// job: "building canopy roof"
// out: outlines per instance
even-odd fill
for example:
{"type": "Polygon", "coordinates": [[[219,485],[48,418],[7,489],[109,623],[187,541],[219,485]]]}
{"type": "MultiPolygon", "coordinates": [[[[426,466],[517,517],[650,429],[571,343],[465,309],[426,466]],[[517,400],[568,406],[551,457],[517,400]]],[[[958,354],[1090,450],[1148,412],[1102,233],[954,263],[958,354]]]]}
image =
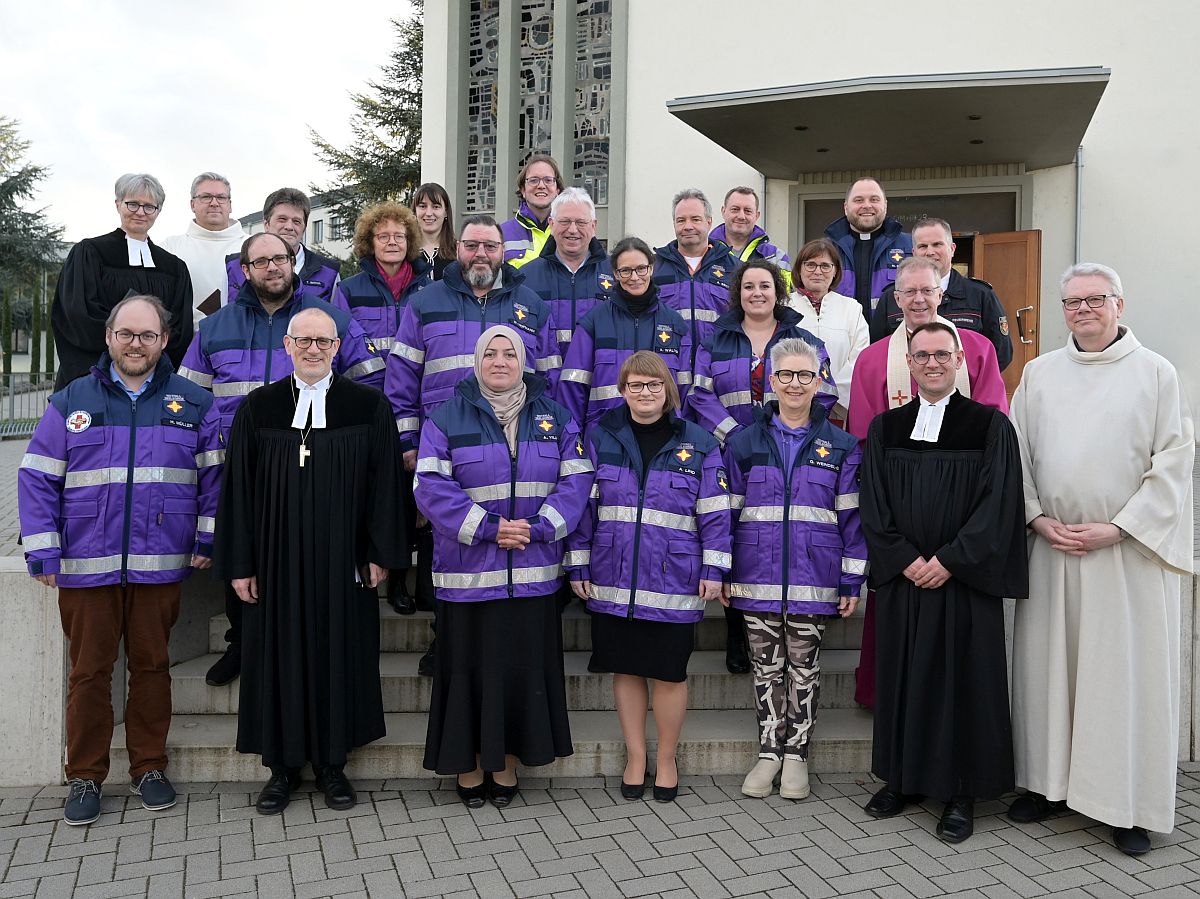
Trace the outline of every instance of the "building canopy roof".
{"type": "Polygon", "coordinates": [[[1072,162],[1110,77],[1110,69],[1100,67],[873,77],[680,98],[666,102],[669,112],[768,177],[795,180],[803,173],[895,168],[1023,162],[1031,170],[1072,162]]]}

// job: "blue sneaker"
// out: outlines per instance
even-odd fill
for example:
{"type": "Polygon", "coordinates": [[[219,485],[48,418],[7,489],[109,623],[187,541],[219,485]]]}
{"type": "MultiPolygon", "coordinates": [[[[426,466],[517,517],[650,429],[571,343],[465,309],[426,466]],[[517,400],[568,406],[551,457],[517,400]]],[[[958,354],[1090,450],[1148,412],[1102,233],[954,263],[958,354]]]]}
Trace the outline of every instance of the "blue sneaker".
{"type": "Polygon", "coordinates": [[[101,793],[100,786],[93,780],[74,779],[69,782],[69,793],[64,806],[64,821],[69,825],[87,825],[94,822],[99,818],[101,810],[101,793]]]}
{"type": "Polygon", "coordinates": [[[152,770],[145,773],[135,781],[131,783],[130,790],[133,794],[140,795],[142,799],[142,804],[145,809],[155,811],[166,809],[176,804],[177,798],[175,790],[163,772],[158,770],[152,770]]]}

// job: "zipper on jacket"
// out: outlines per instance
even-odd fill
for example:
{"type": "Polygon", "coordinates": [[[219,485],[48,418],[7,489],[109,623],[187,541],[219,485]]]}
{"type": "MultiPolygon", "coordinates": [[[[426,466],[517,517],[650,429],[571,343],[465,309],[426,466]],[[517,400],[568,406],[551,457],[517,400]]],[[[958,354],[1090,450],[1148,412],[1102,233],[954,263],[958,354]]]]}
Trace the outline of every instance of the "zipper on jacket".
{"type": "Polygon", "coordinates": [[[130,397],[131,415],[131,422],[129,440],[129,449],[126,473],[126,482],[123,525],[121,575],[121,584],[123,588],[127,584],[129,548],[131,536],[131,525],[136,445],[137,424],[136,417],[137,402],[136,398],[130,397]]]}
{"type": "MultiPolygon", "coordinates": [[[[510,458],[510,491],[508,515],[509,521],[514,520],[516,504],[517,464],[517,456],[520,444],[518,440],[516,452],[510,458]]],[[[514,594],[513,571],[513,549],[508,549],[507,554],[507,591],[510,599],[514,594]]]]}
{"type": "Polygon", "coordinates": [[[268,314],[268,336],[264,377],[264,386],[271,383],[271,373],[273,350],[273,325],[274,313],[268,314]]]}
{"type": "Polygon", "coordinates": [[[639,487],[637,512],[635,522],[635,530],[633,540],[633,550],[632,569],[629,600],[628,604],[627,619],[634,619],[635,599],[638,576],[638,563],[640,551],[640,534],[644,504],[645,489],[643,485],[639,487]]]}

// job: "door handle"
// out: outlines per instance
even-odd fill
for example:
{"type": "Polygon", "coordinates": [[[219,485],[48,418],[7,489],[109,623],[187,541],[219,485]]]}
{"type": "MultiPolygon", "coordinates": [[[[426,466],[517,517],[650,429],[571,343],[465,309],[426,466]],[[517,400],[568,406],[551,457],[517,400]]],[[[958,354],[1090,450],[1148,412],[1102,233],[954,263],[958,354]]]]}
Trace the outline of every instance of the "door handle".
{"type": "Polygon", "coordinates": [[[1023,319],[1023,313],[1028,312],[1034,312],[1034,306],[1027,306],[1018,309],[1016,318],[1019,338],[1020,343],[1026,345],[1032,345],[1034,341],[1026,337],[1025,327],[1023,319]]]}

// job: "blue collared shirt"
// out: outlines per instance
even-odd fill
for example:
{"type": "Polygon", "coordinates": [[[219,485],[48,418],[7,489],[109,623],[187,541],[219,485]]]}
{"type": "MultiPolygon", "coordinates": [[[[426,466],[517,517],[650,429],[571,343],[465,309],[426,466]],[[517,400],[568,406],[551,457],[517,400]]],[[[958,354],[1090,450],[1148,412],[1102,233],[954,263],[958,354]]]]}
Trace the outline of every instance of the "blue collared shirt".
{"type": "Polygon", "coordinates": [[[135,401],[148,387],[152,378],[153,372],[151,372],[151,377],[147,377],[136,391],[130,388],[122,379],[117,368],[114,363],[110,363],[110,367],[109,374],[114,383],[118,384],[126,393],[130,399],[135,401]]]}

